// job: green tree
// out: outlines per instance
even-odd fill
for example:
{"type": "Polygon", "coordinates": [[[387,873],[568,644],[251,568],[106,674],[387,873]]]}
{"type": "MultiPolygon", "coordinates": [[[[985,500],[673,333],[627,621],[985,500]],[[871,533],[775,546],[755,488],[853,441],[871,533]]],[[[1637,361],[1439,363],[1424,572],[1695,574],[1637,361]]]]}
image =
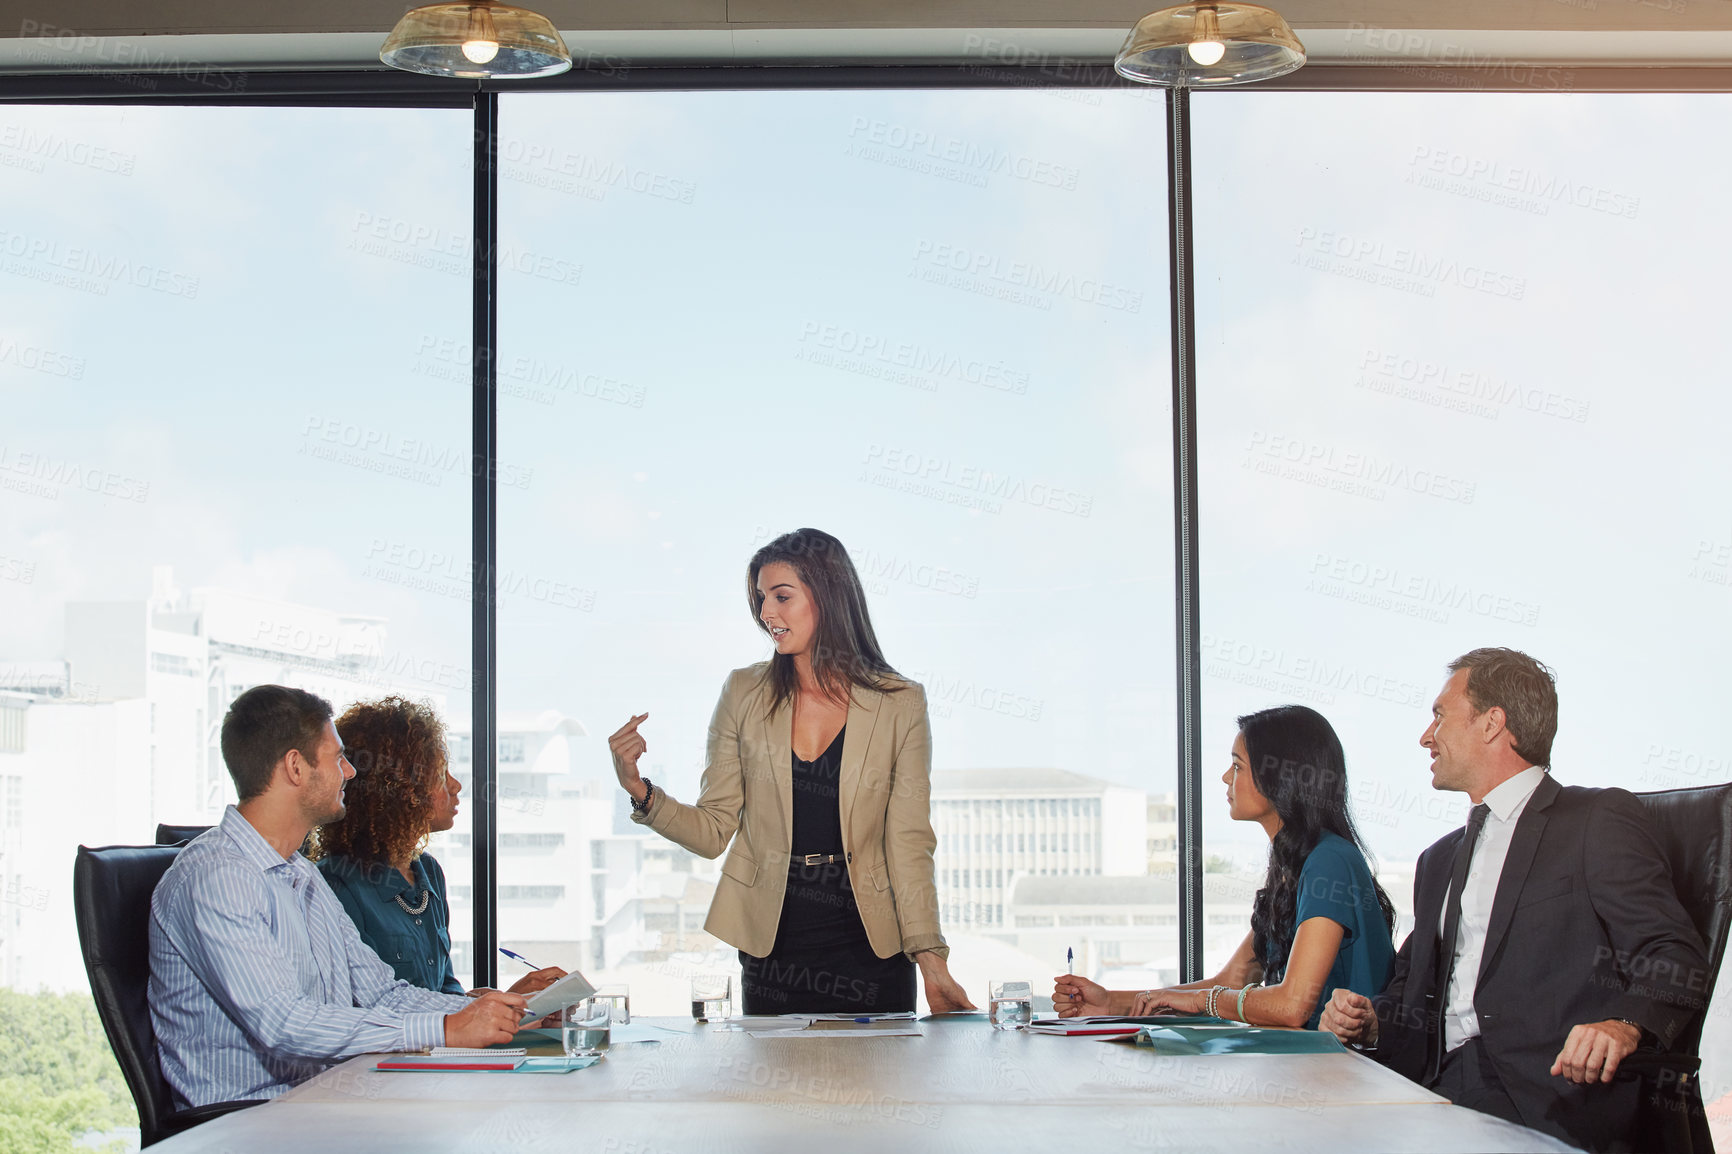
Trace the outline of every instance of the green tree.
{"type": "Polygon", "coordinates": [[[92,999],[86,994],[21,993],[0,988],[0,1035],[8,1052],[5,1068],[0,1073],[0,1149],[12,1154],[85,1154],[91,1147],[75,1145],[81,1135],[137,1125],[136,1111],[97,1015],[92,999]]]}

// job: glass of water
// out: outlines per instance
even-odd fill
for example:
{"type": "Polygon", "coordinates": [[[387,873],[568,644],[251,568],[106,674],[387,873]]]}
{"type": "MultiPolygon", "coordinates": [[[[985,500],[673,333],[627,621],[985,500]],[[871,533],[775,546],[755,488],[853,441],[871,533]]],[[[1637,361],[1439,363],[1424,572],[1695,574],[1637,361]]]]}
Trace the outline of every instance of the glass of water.
{"type": "Polygon", "coordinates": [[[1026,1028],[1032,1020],[1032,984],[1026,981],[991,981],[989,985],[990,1022],[995,1029],[1018,1030],[1026,1028]]]}
{"type": "Polygon", "coordinates": [[[597,998],[591,998],[565,1007],[561,1014],[563,1050],[567,1058],[599,1055],[609,1047],[611,1027],[611,1002],[597,998]]]}
{"type": "Polygon", "coordinates": [[[692,1015],[696,1022],[706,1022],[712,1019],[725,1019],[731,1015],[731,999],[732,981],[730,975],[701,975],[691,980],[691,993],[692,1015]]]}
{"type": "Polygon", "coordinates": [[[606,1002],[610,1005],[612,1023],[621,1025],[630,1024],[629,987],[623,984],[603,986],[594,996],[594,1000],[606,1002]]]}

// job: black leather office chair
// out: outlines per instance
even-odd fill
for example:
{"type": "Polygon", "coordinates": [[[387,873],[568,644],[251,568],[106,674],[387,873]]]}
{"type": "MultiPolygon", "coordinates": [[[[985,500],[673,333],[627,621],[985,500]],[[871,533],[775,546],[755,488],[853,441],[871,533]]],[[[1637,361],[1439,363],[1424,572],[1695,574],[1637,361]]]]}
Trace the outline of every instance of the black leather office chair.
{"type": "Polygon", "coordinates": [[[177,1112],[161,1072],[147,998],[149,971],[149,910],[154,889],[179,852],[179,846],[120,846],[92,849],[80,845],[75,862],[73,900],[82,953],[99,1016],[138,1110],[141,1146],[147,1146],[211,1118],[260,1103],[256,1101],[226,1102],[177,1112]]]}
{"type": "Polygon", "coordinates": [[[155,844],[159,846],[177,846],[186,844],[212,827],[205,825],[176,825],[159,823],[156,829],[155,844]]]}
{"type": "Polygon", "coordinates": [[[1644,1081],[1645,1132],[1655,1135],[1655,1148],[1678,1154],[1713,1154],[1714,1149],[1699,1085],[1699,1051],[1707,1001],[1713,992],[1732,926],[1732,784],[1636,794],[1644,806],[1650,827],[1670,864],[1675,892],[1708,947],[1709,969],[1697,990],[1687,979],[1682,993],[1699,995],[1705,1010],[1664,1055],[1639,1052],[1626,1062],[1644,1081]]]}

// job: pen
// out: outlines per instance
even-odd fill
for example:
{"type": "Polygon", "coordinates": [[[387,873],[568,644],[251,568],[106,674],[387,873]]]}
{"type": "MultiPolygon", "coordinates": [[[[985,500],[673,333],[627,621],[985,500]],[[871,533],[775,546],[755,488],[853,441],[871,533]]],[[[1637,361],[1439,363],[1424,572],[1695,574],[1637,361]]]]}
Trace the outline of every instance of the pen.
{"type": "Polygon", "coordinates": [[[1067,947],[1067,975],[1074,974],[1074,968],[1073,964],[1074,958],[1074,952],[1072,948],[1067,947]]]}
{"type": "Polygon", "coordinates": [[[543,968],[538,966],[521,955],[503,947],[499,947],[499,952],[510,958],[528,966],[533,970],[539,970],[543,968]]]}

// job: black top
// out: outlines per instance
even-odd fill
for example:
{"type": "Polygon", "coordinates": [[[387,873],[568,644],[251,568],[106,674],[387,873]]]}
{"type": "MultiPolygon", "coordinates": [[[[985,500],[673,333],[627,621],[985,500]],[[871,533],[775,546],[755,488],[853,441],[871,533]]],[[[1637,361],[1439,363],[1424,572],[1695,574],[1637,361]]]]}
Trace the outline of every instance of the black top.
{"type": "Polygon", "coordinates": [[[797,754],[792,757],[792,853],[797,858],[811,854],[830,855],[844,852],[840,815],[839,774],[846,725],[814,761],[804,761],[797,754]]]}
{"type": "Polygon", "coordinates": [[[839,861],[806,866],[805,855],[843,855],[839,779],[846,727],[815,760],[792,757],[792,853],[776,940],[769,956],[759,959],[741,951],[743,1003],[747,1014],[899,1012],[915,1009],[914,964],[901,952],[881,959],[872,950],[856,905],[847,863],[839,861]]]}

